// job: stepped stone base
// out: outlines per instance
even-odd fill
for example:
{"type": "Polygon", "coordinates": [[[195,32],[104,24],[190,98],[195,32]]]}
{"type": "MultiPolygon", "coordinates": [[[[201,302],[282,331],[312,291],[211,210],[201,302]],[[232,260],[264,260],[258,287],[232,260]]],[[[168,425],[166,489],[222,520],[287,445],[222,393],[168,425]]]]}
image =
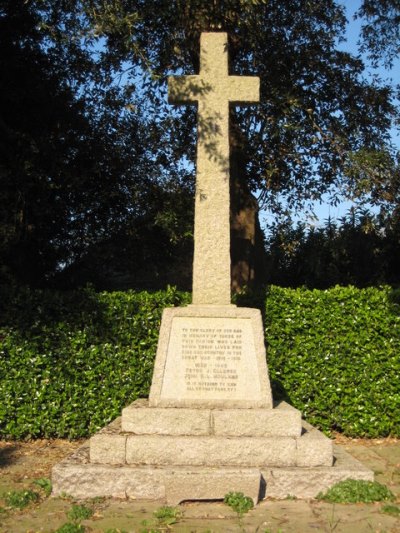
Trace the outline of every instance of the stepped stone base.
{"type": "Polygon", "coordinates": [[[311,467],[264,467],[260,468],[198,467],[165,467],[99,464],[89,463],[89,443],[87,442],[73,454],[55,466],[52,473],[53,495],[58,497],[64,493],[77,498],[91,498],[101,496],[126,499],[155,500],[174,506],[185,500],[222,499],[228,491],[240,491],[252,498],[255,503],[266,497],[285,498],[289,495],[299,498],[312,498],[339,481],[350,478],[373,481],[373,472],[338,447],[333,446],[334,462],[333,466],[311,467]]]}
{"type": "Polygon", "coordinates": [[[69,494],[77,498],[88,498],[100,496],[162,501],[174,505],[184,500],[221,499],[230,491],[240,491],[251,497],[256,502],[265,497],[284,498],[288,495],[304,498],[315,497],[319,492],[346,478],[373,480],[373,473],[345,452],[336,447],[320,432],[302,420],[299,411],[283,402],[274,409],[202,409],[149,407],[147,400],[139,400],[123,410],[122,416],[100,431],[72,455],[54,467],[52,475],[53,495],[69,494]]]}
{"type": "Polygon", "coordinates": [[[275,409],[254,408],[250,409],[226,409],[149,407],[149,401],[145,399],[140,399],[123,409],[122,413],[121,428],[122,432],[131,433],[138,435],[188,435],[192,436],[199,435],[206,436],[213,435],[217,436],[256,437],[280,436],[285,437],[299,437],[301,433],[301,412],[284,402],[280,402],[275,409]]]}
{"type": "MultiPolygon", "coordinates": [[[[298,466],[331,466],[333,461],[332,442],[320,432],[304,422],[301,435],[293,437],[279,435],[262,437],[222,435],[169,435],[147,434],[139,435],[121,431],[121,418],[118,418],[90,439],[90,462],[104,464],[122,464],[162,466],[250,467],[273,466],[293,467],[298,466]]],[[[280,412],[299,412],[289,406],[280,412]]],[[[273,410],[266,410],[267,413],[273,414],[273,410]]],[[[301,421],[299,417],[299,427],[301,431],[301,421]]],[[[153,408],[143,409],[151,411],[153,408]]],[[[249,416],[252,410],[248,410],[249,416]]],[[[228,426],[224,429],[228,432],[228,426]]]]}

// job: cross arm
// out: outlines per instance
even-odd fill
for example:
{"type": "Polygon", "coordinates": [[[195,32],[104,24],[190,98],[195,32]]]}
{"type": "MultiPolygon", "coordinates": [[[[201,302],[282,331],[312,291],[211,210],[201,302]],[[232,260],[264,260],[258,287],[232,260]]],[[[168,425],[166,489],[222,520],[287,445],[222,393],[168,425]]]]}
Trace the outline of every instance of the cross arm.
{"type": "Polygon", "coordinates": [[[211,90],[211,86],[198,75],[190,75],[186,76],[168,76],[168,99],[169,103],[196,103],[211,90]]]}
{"type": "Polygon", "coordinates": [[[259,102],[260,98],[260,81],[259,77],[253,76],[229,76],[229,101],[233,103],[234,105],[238,105],[250,102],[259,102]]]}

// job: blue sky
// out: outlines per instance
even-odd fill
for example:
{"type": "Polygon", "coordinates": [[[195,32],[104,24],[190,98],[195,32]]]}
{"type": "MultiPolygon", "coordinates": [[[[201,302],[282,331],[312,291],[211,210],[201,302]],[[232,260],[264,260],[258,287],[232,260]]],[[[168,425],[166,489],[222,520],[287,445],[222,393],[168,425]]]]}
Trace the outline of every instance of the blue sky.
{"type": "MultiPolygon", "coordinates": [[[[361,25],[361,21],[353,19],[354,14],[360,6],[360,0],[341,0],[346,9],[346,15],[349,22],[347,30],[346,42],[340,44],[340,48],[349,52],[355,55],[359,55],[358,46],[357,44],[359,39],[361,25]]],[[[307,221],[312,224],[318,225],[323,223],[329,216],[336,219],[341,217],[347,213],[353,204],[350,202],[345,202],[335,207],[330,206],[327,202],[322,204],[318,203],[314,204],[314,212],[318,219],[317,221],[312,220],[300,212],[295,219],[297,221],[307,221]]],[[[384,79],[391,79],[394,84],[400,84],[400,57],[395,63],[393,67],[389,72],[382,67],[375,70],[369,68],[369,72],[373,73],[377,73],[384,79]]],[[[400,131],[392,129],[392,140],[400,151],[400,131]]],[[[269,222],[264,220],[264,213],[260,213],[261,223],[269,222]]],[[[362,56],[365,62],[368,66],[368,61],[366,57],[362,56]]]]}

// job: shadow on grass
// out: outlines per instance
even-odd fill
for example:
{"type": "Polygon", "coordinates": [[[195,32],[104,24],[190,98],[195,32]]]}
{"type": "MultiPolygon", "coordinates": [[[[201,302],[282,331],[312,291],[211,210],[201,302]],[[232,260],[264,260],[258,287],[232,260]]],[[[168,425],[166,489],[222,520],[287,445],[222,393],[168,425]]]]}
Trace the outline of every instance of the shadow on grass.
{"type": "Polygon", "coordinates": [[[14,454],[18,449],[18,445],[6,445],[2,448],[0,444],[0,468],[5,467],[14,463],[15,463],[16,459],[16,458],[14,454]]]}

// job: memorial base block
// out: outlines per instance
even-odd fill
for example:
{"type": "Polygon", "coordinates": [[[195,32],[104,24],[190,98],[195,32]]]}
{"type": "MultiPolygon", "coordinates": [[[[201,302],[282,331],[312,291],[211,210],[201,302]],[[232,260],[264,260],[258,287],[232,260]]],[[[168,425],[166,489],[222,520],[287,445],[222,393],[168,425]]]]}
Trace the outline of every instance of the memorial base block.
{"type": "Polygon", "coordinates": [[[226,305],[191,305],[187,307],[165,309],[163,313],[151,390],[149,400],[139,400],[122,410],[122,416],[97,433],[77,452],[54,467],[52,477],[53,495],[69,494],[76,498],[108,497],[158,500],[173,505],[185,500],[222,499],[230,491],[242,492],[256,502],[265,497],[284,498],[290,495],[299,498],[313,497],[333,484],[347,478],[373,480],[373,473],[346,453],[333,449],[332,442],[320,432],[302,420],[300,411],[283,402],[273,406],[265,352],[263,326],[259,310],[226,305]]]}
{"type": "Polygon", "coordinates": [[[251,308],[240,308],[233,305],[190,305],[186,307],[166,308],[163,312],[149,402],[151,407],[237,408],[241,409],[256,408],[272,408],[272,397],[266,360],[262,319],[260,310],[251,308]]]}
{"type": "Polygon", "coordinates": [[[299,498],[312,498],[337,482],[346,479],[373,480],[373,472],[339,448],[320,432],[302,420],[299,411],[283,402],[272,409],[231,409],[151,408],[147,400],[138,400],[123,410],[122,416],[95,435],[72,455],[54,467],[52,474],[53,496],[68,494],[76,498],[91,498],[101,496],[129,499],[155,500],[172,505],[188,500],[222,499],[229,491],[241,491],[256,502],[266,497],[285,498],[289,495],[299,498]],[[253,424],[254,436],[250,435],[253,424]]]}

